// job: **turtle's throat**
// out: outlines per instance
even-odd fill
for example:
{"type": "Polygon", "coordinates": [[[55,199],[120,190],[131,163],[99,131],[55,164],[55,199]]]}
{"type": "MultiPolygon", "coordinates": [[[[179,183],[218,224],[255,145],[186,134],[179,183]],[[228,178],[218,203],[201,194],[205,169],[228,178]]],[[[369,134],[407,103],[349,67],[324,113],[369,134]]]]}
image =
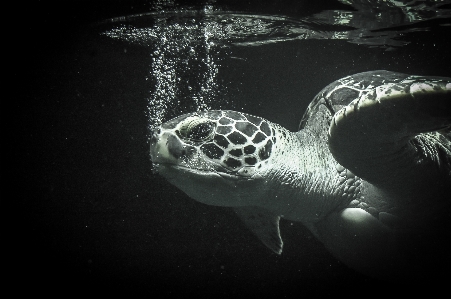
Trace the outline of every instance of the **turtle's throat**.
{"type": "Polygon", "coordinates": [[[335,172],[335,162],[324,140],[317,136],[313,136],[308,130],[295,133],[289,132],[289,134],[285,133],[287,137],[282,141],[286,142],[274,153],[276,162],[268,175],[271,180],[271,186],[267,202],[268,206],[276,207],[277,212],[284,217],[294,221],[311,222],[315,222],[319,220],[335,207],[340,204],[340,200],[332,191],[334,188],[335,172]],[[280,148],[286,149],[282,152],[280,148]]]}

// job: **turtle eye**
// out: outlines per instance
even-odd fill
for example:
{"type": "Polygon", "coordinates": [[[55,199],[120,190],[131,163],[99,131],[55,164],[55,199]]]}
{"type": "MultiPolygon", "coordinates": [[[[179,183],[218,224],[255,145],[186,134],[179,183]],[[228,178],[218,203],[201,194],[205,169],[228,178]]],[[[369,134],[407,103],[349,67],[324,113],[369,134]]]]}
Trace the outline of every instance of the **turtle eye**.
{"type": "Polygon", "coordinates": [[[199,142],[209,140],[213,138],[215,130],[215,123],[207,119],[191,119],[191,120],[181,125],[179,133],[182,138],[187,139],[191,141],[199,142]]]}

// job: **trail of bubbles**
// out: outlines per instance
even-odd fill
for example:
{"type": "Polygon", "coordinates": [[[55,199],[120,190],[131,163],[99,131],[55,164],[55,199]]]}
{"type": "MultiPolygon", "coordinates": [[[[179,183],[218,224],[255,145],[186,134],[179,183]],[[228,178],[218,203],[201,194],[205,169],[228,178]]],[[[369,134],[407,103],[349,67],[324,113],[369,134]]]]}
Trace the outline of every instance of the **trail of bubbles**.
{"type": "Polygon", "coordinates": [[[171,23],[165,19],[152,27],[138,28],[127,25],[110,30],[104,34],[110,37],[145,46],[149,49],[151,60],[148,79],[151,85],[148,101],[147,114],[150,132],[167,119],[184,113],[211,109],[213,103],[221,102],[220,96],[225,89],[217,83],[217,76],[219,72],[221,58],[227,50],[218,46],[215,40],[223,29],[215,22],[190,19],[180,23],[171,23]]]}

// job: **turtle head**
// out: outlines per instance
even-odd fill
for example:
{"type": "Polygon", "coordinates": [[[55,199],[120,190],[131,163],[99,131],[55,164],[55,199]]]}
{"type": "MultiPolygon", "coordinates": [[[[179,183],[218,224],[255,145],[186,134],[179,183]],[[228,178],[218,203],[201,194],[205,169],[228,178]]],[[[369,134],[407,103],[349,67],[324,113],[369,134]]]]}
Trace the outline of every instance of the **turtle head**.
{"type": "Polygon", "coordinates": [[[230,206],[249,205],[251,199],[256,197],[256,191],[253,187],[258,188],[259,181],[263,180],[262,175],[270,166],[270,159],[276,145],[276,131],[273,124],[261,118],[238,112],[223,110],[213,110],[215,111],[197,112],[180,116],[160,125],[153,133],[150,140],[150,151],[151,159],[158,172],[173,184],[196,200],[207,204],[223,206],[230,206]],[[250,189],[248,194],[244,191],[250,189]],[[242,185],[252,185],[246,187],[242,185]]]}

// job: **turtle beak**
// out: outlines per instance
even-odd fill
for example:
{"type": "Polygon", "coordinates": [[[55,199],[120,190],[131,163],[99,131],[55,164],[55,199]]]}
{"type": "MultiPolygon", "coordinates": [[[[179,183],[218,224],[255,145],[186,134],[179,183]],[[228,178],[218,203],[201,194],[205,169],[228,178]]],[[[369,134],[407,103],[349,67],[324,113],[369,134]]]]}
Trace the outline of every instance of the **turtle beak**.
{"type": "Polygon", "coordinates": [[[177,158],[173,154],[168,146],[170,145],[169,139],[171,139],[171,134],[163,132],[160,128],[158,128],[152,132],[150,140],[150,151],[151,161],[155,164],[163,163],[164,164],[177,164],[177,158]]]}
{"type": "Polygon", "coordinates": [[[159,136],[161,132],[160,128],[157,128],[151,132],[150,143],[150,145],[151,147],[156,144],[159,138],[159,136]]]}
{"type": "Polygon", "coordinates": [[[157,162],[159,155],[158,151],[160,146],[159,143],[161,131],[160,128],[156,128],[151,134],[150,141],[150,153],[151,159],[153,163],[159,163],[157,162]]]}

